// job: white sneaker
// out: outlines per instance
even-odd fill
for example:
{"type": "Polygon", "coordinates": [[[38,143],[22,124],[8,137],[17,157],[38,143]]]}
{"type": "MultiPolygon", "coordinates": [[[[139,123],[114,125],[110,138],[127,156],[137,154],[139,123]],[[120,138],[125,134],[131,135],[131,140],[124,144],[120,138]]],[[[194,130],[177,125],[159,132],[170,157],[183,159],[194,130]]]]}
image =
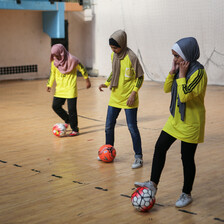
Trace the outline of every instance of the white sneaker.
{"type": "Polygon", "coordinates": [[[152,192],[152,196],[154,197],[156,195],[157,189],[154,185],[152,181],[147,181],[145,182],[136,182],[134,183],[135,187],[145,187],[149,188],[152,192]]]}
{"type": "Polygon", "coordinates": [[[181,208],[179,207],[184,207],[191,203],[193,200],[191,196],[192,195],[185,194],[187,193],[182,193],[179,198],[176,202],[175,206],[181,208]]]}
{"type": "Polygon", "coordinates": [[[143,159],[139,158],[135,158],[135,160],[133,164],[132,165],[132,169],[134,169],[139,168],[143,166],[143,159]]]}
{"type": "Polygon", "coordinates": [[[97,159],[98,161],[102,161],[98,155],[97,159]]]}

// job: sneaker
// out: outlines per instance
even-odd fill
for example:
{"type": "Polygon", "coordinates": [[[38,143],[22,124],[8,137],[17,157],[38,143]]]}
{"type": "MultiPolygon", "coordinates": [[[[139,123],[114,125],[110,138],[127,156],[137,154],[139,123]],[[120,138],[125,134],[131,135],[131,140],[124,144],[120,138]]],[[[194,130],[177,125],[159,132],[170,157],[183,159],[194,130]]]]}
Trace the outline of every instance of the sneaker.
{"type": "Polygon", "coordinates": [[[191,196],[192,195],[185,194],[187,193],[182,193],[179,198],[176,202],[175,206],[180,208],[183,207],[184,207],[191,203],[193,200],[191,196]]]}
{"type": "Polygon", "coordinates": [[[152,192],[152,196],[154,197],[156,195],[157,189],[154,185],[152,181],[147,181],[145,182],[136,182],[134,183],[135,187],[145,187],[149,188],[152,192]]]}
{"type": "Polygon", "coordinates": [[[78,132],[72,131],[69,135],[71,137],[76,136],[80,133],[78,132]]]}
{"type": "Polygon", "coordinates": [[[98,155],[97,159],[98,161],[102,161],[98,155]]]}
{"type": "Polygon", "coordinates": [[[132,169],[134,169],[139,168],[143,166],[143,159],[139,158],[135,158],[135,160],[133,164],[132,165],[132,169]]]}

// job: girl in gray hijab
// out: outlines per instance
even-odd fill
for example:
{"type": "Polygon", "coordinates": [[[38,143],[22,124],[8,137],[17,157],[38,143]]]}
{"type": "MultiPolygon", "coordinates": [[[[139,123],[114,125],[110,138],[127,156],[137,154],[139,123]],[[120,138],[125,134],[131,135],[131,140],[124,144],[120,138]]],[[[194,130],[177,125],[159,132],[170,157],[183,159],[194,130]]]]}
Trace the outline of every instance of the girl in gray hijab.
{"type": "Polygon", "coordinates": [[[197,60],[200,55],[199,47],[196,39],[192,37],[188,37],[179,40],[172,46],[172,53],[174,57],[171,69],[166,79],[164,86],[164,90],[166,93],[171,92],[170,115],[156,143],[155,148],[151,172],[151,176],[150,181],[142,182],[135,182],[135,187],[145,186],[151,189],[154,195],[156,194],[157,188],[163,168],[165,164],[166,154],[170,147],[177,139],[181,141],[181,156],[183,167],[184,184],[183,185],[182,192],[179,198],[176,202],[176,207],[184,207],[192,202],[192,198],[191,193],[195,177],[196,169],[194,158],[198,143],[202,143],[204,140],[205,118],[205,111],[204,100],[207,83],[207,76],[204,67],[197,60]]]}

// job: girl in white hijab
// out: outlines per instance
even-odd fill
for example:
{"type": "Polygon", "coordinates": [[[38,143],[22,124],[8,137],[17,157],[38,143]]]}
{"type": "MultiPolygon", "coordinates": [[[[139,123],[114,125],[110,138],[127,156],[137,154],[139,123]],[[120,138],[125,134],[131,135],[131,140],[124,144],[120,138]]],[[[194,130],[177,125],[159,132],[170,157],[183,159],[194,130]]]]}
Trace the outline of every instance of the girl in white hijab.
{"type": "Polygon", "coordinates": [[[207,83],[207,76],[203,66],[197,60],[200,55],[199,47],[195,38],[191,37],[187,37],[176,42],[172,48],[172,53],[174,57],[171,69],[166,79],[164,86],[164,90],[166,93],[171,92],[170,116],[163,129],[156,143],[155,148],[150,180],[142,183],[138,182],[135,182],[135,186],[145,186],[151,189],[154,195],[156,194],[157,188],[163,168],[165,164],[166,154],[170,147],[177,139],[181,141],[181,157],[183,166],[184,182],[181,194],[175,205],[178,207],[182,207],[186,206],[192,202],[192,198],[191,193],[195,177],[196,169],[194,158],[198,143],[204,142],[205,112],[204,100],[207,83]]]}

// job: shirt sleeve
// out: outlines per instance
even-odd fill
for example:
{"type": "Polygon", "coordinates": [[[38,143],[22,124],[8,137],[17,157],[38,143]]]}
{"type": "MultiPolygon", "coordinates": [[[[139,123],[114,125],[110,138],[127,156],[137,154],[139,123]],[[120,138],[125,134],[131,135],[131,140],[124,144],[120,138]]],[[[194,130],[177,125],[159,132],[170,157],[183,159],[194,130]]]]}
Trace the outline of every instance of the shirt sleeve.
{"type": "Polygon", "coordinates": [[[194,74],[193,73],[186,84],[186,78],[180,78],[175,81],[177,81],[177,85],[179,97],[181,102],[183,103],[188,101],[204,92],[207,85],[207,77],[204,69],[198,69],[194,74]]]}
{"type": "Polygon", "coordinates": [[[108,87],[110,85],[112,77],[112,73],[111,71],[110,75],[107,80],[104,84],[108,87]]]}
{"type": "Polygon", "coordinates": [[[85,80],[86,79],[88,78],[88,74],[86,69],[80,62],[76,67],[81,73],[85,80]]]}
{"type": "Polygon", "coordinates": [[[47,83],[47,87],[52,87],[55,79],[55,66],[53,65],[53,61],[51,64],[51,69],[50,76],[47,83]]]}
{"type": "Polygon", "coordinates": [[[144,76],[140,76],[142,77],[139,77],[136,79],[135,86],[133,90],[133,91],[138,92],[142,85],[144,80],[144,76]]]}
{"type": "Polygon", "coordinates": [[[173,82],[175,75],[176,74],[168,74],[168,75],[165,81],[164,86],[164,92],[167,93],[171,92],[171,90],[173,82]]]}

